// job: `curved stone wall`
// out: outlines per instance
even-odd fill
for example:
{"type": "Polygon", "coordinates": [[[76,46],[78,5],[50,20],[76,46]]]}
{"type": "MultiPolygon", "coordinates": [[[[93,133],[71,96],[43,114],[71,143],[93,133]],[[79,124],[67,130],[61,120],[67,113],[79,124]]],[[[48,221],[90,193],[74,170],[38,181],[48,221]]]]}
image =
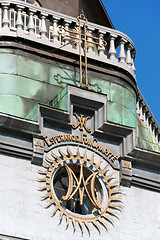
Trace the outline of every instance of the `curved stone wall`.
{"type": "MultiPolygon", "coordinates": [[[[1,48],[0,53],[0,59],[1,63],[0,68],[0,112],[23,118],[25,118],[37,102],[49,105],[52,100],[57,97],[67,84],[78,86],[79,82],[79,68],[72,64],[72,65],[60,60],[54,59],[48,59],[40,57],[35,54],[28,53],[20,50],[6,49],[1,48]]],[[[112,74],[106,74],[99,71],[88,68],[88,75],[91,91],[95,91],[107,95],[107,121],[127,126],[136,128],[136,94],[134,89],[123,79],[112,74]]],[[[63,103],[62,105],[63,100],[59,99],[56,103],[52,104],[55,107],[66,110],[67,106],[63,103]]]]}

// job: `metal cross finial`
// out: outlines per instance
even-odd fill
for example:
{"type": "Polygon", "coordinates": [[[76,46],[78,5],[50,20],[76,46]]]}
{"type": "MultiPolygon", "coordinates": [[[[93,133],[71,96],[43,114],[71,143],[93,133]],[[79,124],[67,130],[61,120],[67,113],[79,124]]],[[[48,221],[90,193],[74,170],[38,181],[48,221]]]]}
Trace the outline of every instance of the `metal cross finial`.
{"type": "Polygon", "coordinates": [[[62,37],[66,37],[70,39],[70,40],[73,39],[73,41],[78,41],[79,48],[80,62],[80,84],[78,85],[79,87],[82,86],[82,72],[83,68],[82,57],[82,44],[83,42],[83,47],[85,62],[85,74],[86,88],[89,89],[90,89],[89,82],[88,84],[87,67],[87,46],[88,44],[97,45],[100,47],[106,46],[107,44],[107,42],[101,36],[100,38],[94,37],[88,34],[87,25],[86,27],[87,19],[82,13],[81,15],[77,17],[78,23],[78,28],[74,28],[74,30],[65,29],[64,27],[60,27],[59,32],[59,33],[62,37]],[[88,40],[88,38],[93,40],[95,41],[88,40]],[[83,32],[82,30],[83,27],[83,32]]]}

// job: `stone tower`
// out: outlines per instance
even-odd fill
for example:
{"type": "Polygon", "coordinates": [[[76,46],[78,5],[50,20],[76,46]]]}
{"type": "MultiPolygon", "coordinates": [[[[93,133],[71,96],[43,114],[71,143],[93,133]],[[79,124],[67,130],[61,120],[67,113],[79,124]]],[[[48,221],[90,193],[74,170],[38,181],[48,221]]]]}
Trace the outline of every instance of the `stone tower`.
{"type": "Polygon", "coordinates": [[[0,181],[1,185],[0,194],[0,239],[50,240],[55,238],[64,239],[98,239],[122,239],[147,240],[151,238],[158,239],[158,210],[160,184],[159,178],[160,158],[160,128],[146,102],[137,86],[136,71],[134,63],[136,52],[134,44],[128,36],[114,28],[113,24],[100,0],[63,0],[59,1],[43,0],[38,1],[32,0],[19,1],[15,0],[0,0],[0,141],[0,181]]]}

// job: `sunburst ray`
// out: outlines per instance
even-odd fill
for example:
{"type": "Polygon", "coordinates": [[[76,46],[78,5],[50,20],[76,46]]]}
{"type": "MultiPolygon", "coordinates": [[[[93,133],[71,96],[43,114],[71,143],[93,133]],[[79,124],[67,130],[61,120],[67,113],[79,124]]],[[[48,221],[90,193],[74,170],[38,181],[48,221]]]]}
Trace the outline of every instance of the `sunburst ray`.
{"type": "Polygon", "coordinates": [[[91,230],[91,229],[89,225],[88,220],[84,219],[84,221],[83,221],[89,232],[90,234],[91,230]]]}
{"type": "Polygon", "coordinates": [[[43,199],[45,199],[52,196],[52,193],[50,192],[49,191],[46,195],[41,197],[43,199]]]}
{"type": "Polygon", "coordinates": [[[114,202],[110,202],[110,207],[122,209],[123,208],[118,202],[118,204],[114,202]]]}
{"type": "Polygon", "coordinates": [[[108,226],[106,222],[102,220],[104,219],[101,218],[101,215],[100,218],[99,216],[97,220],[105,226],[106,226],[107,230],[108,228],[108,226]]]}
{"type": "Polygon", "coordinates": [[[113,182],[108,183],[108,186],[111,187],[118,185],[116,184],[120,182],[117,180],[116,180],[113,182]]]}
{"type": "Polygon", "coordinates": [[[39,187],[39,190],[45,190],[50,189],[51,191],[51,186],[50,185],[46,185],[42,187],[39,187]]]}
{"type": "Polygon", "coordinates": [[[66,228],[69,224],[70,214],[67,212],[66,217],[66,228]]]}
{"type": "Polygon", "coordinates": [[[52,211],[52,215],[56,214],[57,210],[61,207],[60,206],[58,203],[55,207],[53,213],[52,211]]]}
{"type": "Polygon", "coordinates": [[[51,179],[48,177],[46,177],[41,179],[39,178],[36,179],[41,182],[45,182],[50,183],[51,179]]]}
{"type": "Polygon", "coordinates": [[[44,159],[44,164],[48,166],[47,167],[51,169],[52,167],[52,165],[45,160],[44,159]]]}
{"type": "Polygon", "coordinates": [[[60,165],[61,163],[62,165],[62,161],[60,157],[53,153],[53,151],[51,151],[51,155],[56,158],[60,165]]]}
{"type": "Polygon", "coordinates": [[[52,157],[52,159],[46,156],[46,160],[49,161],[49,162],[54,164],[55,166],[57,163],[52,157]]]}
{"type": "Polygon", "coordinates": [[[43,171],[39,170],[38,171],[39,174],[51,176],[51,172],[47,171],[43,171]]]}
{"type": "Polygon", "coordinates": [[[109,164],[108,164],[103,168],[105,169],[100,170],[101,174],[105,174],[107,170],[107,169],[109,166],[109,164]]]}
{"type": "Polygon", "coordinates": [[[76,159],[80,160],[81,157],[80,156],[79,145],[77,148],[77,154],[76,159]]]}
{"type": "Polygon", "coordinates": [[[53,198],[53,200],[52,198],[48,204],[47,204],[45,208],[47,208],[51,206],[55,201],[55,198],[53,198]]]}
{"type": "Polygon", "coordinates": [[[76,226],[76,218],[74,217],[72,217],[72,221],[74,230],[75,232],[76,226]]]}
{"type": "Polygon", "coordinates": [[[66,160],[67,158],[66,154],[59,148],[58,150],[61,155],[63,156],[63,160],[66,160]]]}
{"type": "Polygon", "coordinates": [[[91,221],[96,227],[99,231],[100,233],[101,229],[96,220],[94,219],[91,220],[91,221]]]}
{"type": "Polygon", "coordinates": [[[123,198],[119,197],[116,197],[110,196],[110,200],[115,200],[113,201],[117,200],[121,200],[123,198]]]}
{"type": "Polygon", "coordinates": [[[114,220],[105,213],[103,213],[102,216],[106,219],[112,222],[113,224],[114,222],[114,220]]]}
{"type": "Polygon", "coordinates": [[[65,209],[63,207],[60,212],[60,222],[65,212],[65,209]]]}
{"type": "Polygon", "coordinates": [[[116,212],[118,211],[113,210],[109,208],[108,207],[107,212],[115,215],[119,215],[120,214],[116,212]]]}
{"type": "Polygon", "coordinates": [[[84,152],[84,156],[82,160],[83,161],[87,161],[87,148],[85,148],[84,152]]]}
{"type": "Polygon", "coordinates": [[[100,166],[101,162],[103,158],[102,156],[98,161],[96,165],[94,167],[98,169],[100,166]]]}
{"type": "Polygon", "coordinates": [[[83,224],[81,219],[78,219],[78,222],[82,230],[83,233],[83,224]]]}
{"type": "Polygon", "coordinates": [[[70,155],[70,157],[68,158],[73,159],[74,157],[74,156],[72,152],[71,151],[67,145],[67,150],[70,155]]]}
{"type": "Polygon", "coordinates": [[[91,164],[95,163],[94,162],[94,151],[92,154],[91,160],[88,162],[91,164]]]}
{"type": "Polygon", "coordinates": [[[104,177],[106,181],[110,180],[111,178],[115,173],[116,172],[112,172],[112,173],[104,177]]]}
{"type": "Polygon", "coordinates": [[[116,194],[122,194],[120,189],[118,188],[119,189],[115,188],[117,189],[110,189],[110,191],[111,195],[116,194]]]}

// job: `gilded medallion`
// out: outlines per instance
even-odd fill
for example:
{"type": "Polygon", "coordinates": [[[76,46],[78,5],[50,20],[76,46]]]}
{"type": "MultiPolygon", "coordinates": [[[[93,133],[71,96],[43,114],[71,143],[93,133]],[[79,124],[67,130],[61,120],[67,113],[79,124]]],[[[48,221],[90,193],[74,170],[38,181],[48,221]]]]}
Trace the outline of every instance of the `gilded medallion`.
{"type": "Polygon", "coordinates": [[[60,222],[65,215],[66,219],[66,225],[72,222],[74,230],[78,224],[83,232],[85,226],[90,233],[91,229],[90,224],[93,224],[100,232],[100,225],[106,226],[104,227],[108,229],[108,223],[114,223],[114,217],[116,217],[121,208],[120,201],[121,203],[120,190],[118,186],[118,181],[113,178],[115,172],[111,169],[109,164],[101,157],[95,161],[95,153],[93,152],[89,154],[89,150],[87,148],[81,152],[78,145],[76,149],[76,154],[72,152],[68,146],[66,146],[66,151],[58,149],[59,154],[55,154],[53,149],[45,158],[44,165],[45,171],[39,171],[40,174],[46,176],[39,181],[46,183],[39,189],[47,192],[43,197],[44,200],[49,199],[49,201],[46,207],[53,207],[52,215],[56,214],[59,210],[60,222]]]}

